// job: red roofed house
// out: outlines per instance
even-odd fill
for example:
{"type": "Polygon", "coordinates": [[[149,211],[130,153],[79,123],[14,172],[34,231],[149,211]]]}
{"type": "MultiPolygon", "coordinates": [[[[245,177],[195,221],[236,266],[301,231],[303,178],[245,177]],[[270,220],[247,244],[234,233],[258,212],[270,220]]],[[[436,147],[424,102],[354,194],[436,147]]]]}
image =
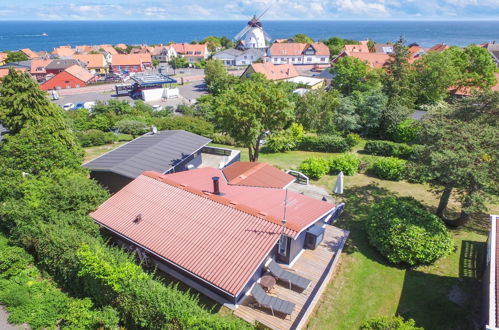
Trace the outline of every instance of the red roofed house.
{"type": "Polygon", "coordinates": [[[293,64],[287,64],[275,65],[270,62],[265,62],[263,63],[253,63],[248,66],[241,76],[243,78],[250,78],[251,74],[258,73],[263,74],[267,79],[275,81],[284,80],[300,76],[293,64]]]}
{"type": "Polygon", "coordinates": [[[44,81],[46,77],[47,73],[46,69],[47,65],[51,63],[53,61],[49,59],[33,59],[31,62],[30,74],[38,81],[44,81]]]}
{"type": "Polygon", "coordinates": [[[187,62],[192,63],[203,60],[208,58],[208,51],[207,44],[196,44],[180,43],[175,44],[171,44],[176,53],[180,56],[186,58],[187,62]]]}
{"type": "Polygon", "coordinates": [[[103,54],[78,54],[71,57],[85,64],[87,69],[93,74],[106,74],[108,70],[108,66],[105,58],[103,54]]]}
{"type": "Polygon", "coordinates": [[[135,72],[141,72],[147,67],[151,65],[152,60],[150,54],[118,54],[112,56],[112,62],[111,67],[112,65],[113,72],[122,72],[126,73],[135,72]]]}
{"type": "Polygon", "coordinates": [[[427,52],[441,52],[449,48],[449,46],[443,43],[441,44],[437,44],[427,50],[427,52]]]}
{"type": "MultiPolygon", "coordinates": [[[[475,93],[480,91],[480,88],[476,87],[463,86],[459,87],[451,86],[448,90],[453,96],[462,97],[470,96],[474,94],[475,93]]],[[[495,92],[499,92],[499,72],[495,72],[494,74],[496,79],[496,83],[495,85],[491,87],[491,90],[495,92]]]]}
{"type": "Polygon", "coordinates": [[[348,44],[344,46],[344,51],[349,52],[347,53],[360,52],[365,53],[369,53],[369,49],[367,44],[365,43],[361,43],[363,44],[348,44]]]}
{"type": "MultiPolygon", "coordinates": [[[[159,268],[220,303],[227,303],[236,309],[263,274],[270,258],[290,266],[299,260],[306,249],[315,249],[322,240],[325,232],[338,229],[327,225],[338,207],[332,204],[283,189],[251,186],[256,183],[265,185],[265,177],[270,171],[268,167],[257,164],[250,167],[243,163],[236,173],[248,173],[248,179],[235,177],[228,181],[222,170],[214,168],[201,168],[167,175],[154,172],[145,172],[111,197],[90,215],[99,224],[110,232],[119,243],[136,250],[140,258],[152,261],[159,268]],[[261,178],[253,178],[250,172],[263,174],[261,178]],[[287,220],[283,227],[283,217],[287,220]]],[[[300,295],[302,307],[307,308],[306,299],[312,301],[322,281],[310,279],[311,283],[300,295]]],[[[314,271],[322,274],[321,261],[315,260],[314,271]]],[[[276,179],[272,184],[282,185],[286,180],[276,179]]],[[[285,283],[283,289],[295,294],[285,283]]],[[[325,264],[330,264],[333,259],[327,259],[325,264]]],[[[340,241],[348,234],[343,232],[340,241]]],[[[331,268],[325,267],[325,275],[331,268]]]]}
{"type": "Polygon", "coordinates": [[[347,56],[356,58],[364,62],[368,65],[373,68],[380,68],[384,66],[387,62],[391,60],[391,56],[387,54],[383,53],[365,53],[357,52],[349,53],[345,51],[338,55],[334,60],[333,58],[333,63],[335,63],[342,57],[347,57],[347,56]]]}
{"type": "Polygon", "coordinates": [[[19,50],[31,59],[39,58],[41,56],[35,52],[28,48],[23,49],[19,50]]]}
{"type": "Polygon", "coordinates": [[[268,61],[274,64],[285,64],[308,65],[329,65],[329,60],[330,52],[328,47],[322,42],[310,44],[304,43],[273,43],[267,51],[267,61],[268,61]]]}
{"type": "Polygon", "coordinates": [[[51,78],[40,85],[41,90],[65,89],[83,87],[89,83],[95,81],[96,77],[86,69],[78,65],[74,65],[67,68],[63,71],[57,74],[51,78]]]}
{"type": "Polygon", "coordinates": [[[52,55],[56,55],[60,58],[71,57],[74,53],[75,55],[76,50],[71,48],[70,46],[61,46],[57,48],[56,48],[52,51],[52,55]]]}

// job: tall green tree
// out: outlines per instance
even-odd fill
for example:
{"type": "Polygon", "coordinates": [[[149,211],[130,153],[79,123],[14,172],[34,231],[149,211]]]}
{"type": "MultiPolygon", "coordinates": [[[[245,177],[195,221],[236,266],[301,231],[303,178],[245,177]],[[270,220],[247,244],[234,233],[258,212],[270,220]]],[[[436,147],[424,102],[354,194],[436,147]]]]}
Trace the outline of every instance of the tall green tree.
{"type": "Polygon", "coordinates": [[[336,108],[339,104],[340,94],[336,91],[312,90],[299,97],[296,103],[296,121],[302,124],[305,129],[309,131],[315,131],[319,133],[333,133],[335,130],[335,116],[336,108]]]}
{"type": "Polygon", "coordinates": [[[381,71],[370,68],[365,62],[353,57],[341,57],[330,70],[334,76],[333,85],[334,89],[339,90],[345,97],[350,95],[355,91],[359,91],[363,92],[372,89],[379,89],[381,86],[381,71]]]}
{"type": "Polygon", "coordinates": [[[210,60],[206,62],[205,73],[205,77],[204,79],[207,86],[208,91],[213,95],[217,95],[221,93],[232,85],[237,83],[239,80],[236,76],[230,75],[223,64],[221,60],[210,60]]]}
{"type": "Polygon", "coordinates": [[[305,34],[299,33],[301,34],[297,34],[292,37],[293,42],[298,43],[310,43],[308,44],[314,43],[314,40],[312,38],[305,34]]]}
{"type": "Polygon", "coordinates": [[[453,105],[434,108],[420,124],[420,142],[423,146],[416,157],[416,169],[432,178],[430,183],[435,192],[441,195],[436,213],[448,226],[460,226],[470,219],[471,214],[485,210],[485,203],[491,195],[497,195],[499,191],[499,150],[497,142],[499,138],[499,93],[495,92],[463,99],[453,105]],[[448,219],[445,213],[451,196],[455,196],[462,206],[461,213],[458,219],[448,219]]]}
{"type": "Polygon", "coordinates": [[[280,131],[289,126],[294,118],[294,104],[290,102],[283,88],[279,85],[266,79],[261,75],[257,74],[225,91],[213,99],[214,104],[213,108],[215,112],[214,120],[221,129],[233,138],[242,143],[248,148],[250,161],[257,161],[258,159],[262,140],[266,134],[280,131]]]}
{"type": "Polygon", "coordinates": [[[3,82],[0,86],[0,121],[8,130],[10,135],[14,135],[20,132],[24,127],[29,126],[33,129],[39,127],[44,129],[47,133],[51,134],[69,148],[73,148],[77,144],[73,133],[69,129],[62,109],[50,101],[47,96],[47,93],[39,89],[38,84],[26,73],[20,73],[11,68],[8,75],[3,78],[3,82]]]}
{"type": "Polygon", "coordinates": [[[359,42],[354,40],[344,39],[343,39],[339,37],[332,37],[330,38],[325,40],[321,40],[323,43],[327,45],[330,51],[330,57],[334,57],[342,52],[345,45],[348,44],[359,44],[359,42]]]}
{"type": "Polygon", "coordinates": [[[407,46],[405,46],[405,40],[401,37],[393,46],[394,51],[391,55],[391,59],[386,66],[387,73],[384,80],[384,91],[389,99],[389,103],[392,103],[404,106],[410,108],[414,107],[415,98],[413,70],[408,62],[409,56],[409,51],[407,46]]]}

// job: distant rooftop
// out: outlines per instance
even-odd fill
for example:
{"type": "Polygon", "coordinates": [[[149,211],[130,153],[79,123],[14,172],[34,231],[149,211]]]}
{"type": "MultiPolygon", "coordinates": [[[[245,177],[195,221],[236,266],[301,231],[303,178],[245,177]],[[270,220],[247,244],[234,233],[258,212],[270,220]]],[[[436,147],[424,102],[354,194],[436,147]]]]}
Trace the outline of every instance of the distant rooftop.
{"type": "Polygon", "coordinates": [[[135,74],[129,77],[141,86],[148,86],[153,85],[168,84],[175,83],[178,81],[166,75],[160,74],[135,74]]]}

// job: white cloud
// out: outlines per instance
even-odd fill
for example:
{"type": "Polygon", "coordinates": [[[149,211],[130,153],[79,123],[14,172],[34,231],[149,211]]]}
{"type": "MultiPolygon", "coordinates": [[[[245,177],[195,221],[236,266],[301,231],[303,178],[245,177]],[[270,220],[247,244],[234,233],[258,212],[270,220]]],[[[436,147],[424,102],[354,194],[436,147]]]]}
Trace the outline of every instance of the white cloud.
{"type": "Polygon", "coordinates": [[[336,2],[339,12],[343,12],[356,15],[367,17],[372,17],[389,16],[389,11],[382,2],[366,2],[362,0],[337,0],[336,2]]]}

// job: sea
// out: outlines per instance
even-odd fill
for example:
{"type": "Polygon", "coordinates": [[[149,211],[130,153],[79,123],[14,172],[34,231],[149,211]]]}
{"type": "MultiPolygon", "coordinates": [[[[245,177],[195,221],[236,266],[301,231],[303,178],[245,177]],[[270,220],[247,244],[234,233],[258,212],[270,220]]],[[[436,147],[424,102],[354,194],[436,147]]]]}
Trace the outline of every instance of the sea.
{"type": "MultiPolygon", "coordinates": [[[[128,44],[155,44],[172,42],[185,42],[198,41],[210,35],[233,37],[246,25],[246,21],[202,20],[171,20],[169,21],[0,21],[0,50],[17,50],[23,48],[29,48],[36,51],[50,50],[61,45],[86,45],[123,43],[128,44]]],[[[408,43],[417,43],[426,48],[438,43],[461,46],[499,40],[499,21],[401,21],[341,21],[283,21],[263,20],[263,28],[273,39],[290,37],[299,33],[304,33],[317,40],[336,36],[356,40],[371,39],[380,43],[397,41],[401,35],[408,43]]]]}

